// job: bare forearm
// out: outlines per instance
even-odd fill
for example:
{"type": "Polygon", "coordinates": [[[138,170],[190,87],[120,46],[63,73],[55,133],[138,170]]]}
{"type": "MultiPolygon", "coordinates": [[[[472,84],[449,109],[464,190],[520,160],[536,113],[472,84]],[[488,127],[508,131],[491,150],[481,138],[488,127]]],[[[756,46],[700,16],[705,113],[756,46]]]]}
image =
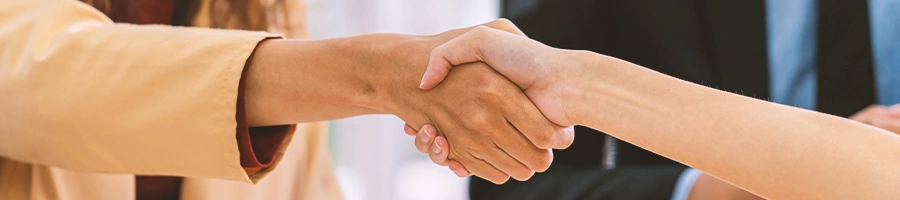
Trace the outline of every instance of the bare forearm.
{"type": "Polygon", "coordinates": [[[394,114],[402,117],[410,112],[410,101],[422,102],[421,90],[414,86],[419,79],[428,60],[428,53],[437,45],[449,39],[445,34],[430,36],[418,36],[398,34],[370,34],[351,37],[323,40],[292,40],[278,39],[261,42],[248,62],[245,94],[248,125],[255,126],[289,124],[313,121],[331,120],[367,114],[394,114]]]}
{"type": "Polygon", "coordinates": [[[574,113],[577,122],[606,132],[624,140],[696,168],[768,198],[783,199],[881,199],[896,195],[895,187],[899,185],[900,157],[900,137],[885,131],[841,118],[766,102],[717,90],[676,79],[630,63],[587,52],[574,52],[577,58],[585,62],[572,73],[574,77],[564,93],[571,98],[566,104],[574,113]]]}
{"type": "Polygon", "coordinates": [[[246,105],[248,124],[252,126],[262,126],[337,119],[358,115],[380,113],[371,107],[372,91],[375,84],[369,76],[376,76],[368,65],[358,62],[360,53],[353,51],[362,51],[363,48],[350,48],[348,43],[355,38],[343,38],[328,40],[300,40],[272,39],[260,43],[248,63],[246,82],[246,105]]]}

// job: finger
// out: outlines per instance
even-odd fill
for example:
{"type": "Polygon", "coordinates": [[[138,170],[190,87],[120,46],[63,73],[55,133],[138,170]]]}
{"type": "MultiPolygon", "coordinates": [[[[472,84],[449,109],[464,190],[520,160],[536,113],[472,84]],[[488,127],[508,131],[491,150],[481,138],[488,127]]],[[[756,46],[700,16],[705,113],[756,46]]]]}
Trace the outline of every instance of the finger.
{"type": "Polygon", "coordinates": [[[458,162],[454,160],[449,160],[448,163],[449,168],[459,177],[467,177],[472,175],[472,173],[467,170],[463,165],[458,162]]]}
{"type": "Polygon", "coordinates": [[[498,148],[493,149],[495,152],[485,158],[485,160],[493,166],[501,171],[517,180],[522,181],[528,180],[530,177],[534,175],[534,171],[510,156],[505,152],[498,148]]]}
{"type": "Polygon", "coordinates": [[[404,131],[407,135],[412,136],[416,136],[418,133],[419,132],[412,127],[412,126],[407,123],[406,125],[405,123],[404,131]]]}
{"type": "Polygon", "coordinates": [[[431,147],[431,152],[429,152],[429,156],[434,163],[443,166],[447,166],[447,162],[450,150],[449,145],[446,139],[441,136],[437,136],[434,140],[434,142],[431,147]]]}
{"type": "Polygon", "coordinates": [[[528,97],[525,94],[519,93],[508,98],[510,102],[507,107],[503,108],[508,121],[531,142],[537,147],[543,149],[567,149],[574,141],[574,126],[560,126],[550,121],[546,118],[528,97]]]}
{"type": "Polygon", "coordinates": [[[414,143],[418,151],[426,154],[430,151],[433,138],[437,136],[437,130],[431,125],[426,124],[418,132],[414,143]]]}
{"type": "Polygon", "coordinates": [[[444,80],[453,66],[471,62],[482,61],[481,52],[479,48],[481,40],[475,39],[475,30],[486,29],[491,29],[479,26],[470,31],[465,33],[433,49],[430,55],[427,66],[419,87],[426,90],[433,88],[442,81],[444,80]]]}
{"type": "MultiPolygon", "coordinates": [[[[534,145],[520,132],[510,124],[508,124],[500,130],[510,132],[508,136],[501,140],[494,141],[499,149],[510,156],[518,162],[522,164],[532,171],[544,172],[551,165],[553,158],[552,150],[539,148],[534,145]]],[[[523,180],[518,178],[517,178],[517,180],[523,180]]]]}
{"type": "MultiPolygon", "coordinates": [[[[440,45],[433,50],[423,78],[420,82],[420,88],[426,90],[433,88],[439,84],[446,76],[451,68],[456,65],[479,61],[484,61],[483,56],[483,52],[481,48],[484,44],[486,38],[490,38],[490,35],[505,34],[510,34],[520,36],[527,38],[521,30],[516,27],[513,23],[506,19],[501,18],[488,23],[470,28],[459,29],[448,32],[464,31],[459,35],[440,45]]],[[[456,34],[447,34],[448,37],[456,34]]]]}
{"type": "Polygon", "coordinates": [[[467,159],[472,161],[466,163],[470,167],[466,167],[468,170],[477,176],[499,185],[505,183],[511,177],[504,173],[488,163],[483,160],[476,158],[471,159],[467,159]]]}
{"type": "MultiPolygon", "coordinates": [[[[420,83],[420,88],[426,90],[433,88],[441,82],[447,75],[452,67],[455,66],[473,62],[484,61],[483,51],[482,47],[486,45],[488,38],[494,38],[495,35],[509,35],[512,33],[506,32],[482,25],[474,27],[469,31],[442,44],[433,49],[430,55],[426,70],[420,83]]],[[[517,36],[525,39],[526,37],[517,36]]],[[[491,43],[493,46],[498,44],[491,43]]]]}
{"type": "Polygon", "coordinates": [[[871,105],[867,107],[856,113],[849,118],[851,119],[860,122],[872,125],[872,120],[878,116],[879,116],[885,113],[886,107],[879,105],[871,105]]]}
{"type": "Polygon", "coordinates": [[[873,120],[873,124],[872,125],[892,132],[898,134],[900,134],[900,119],[892,118],[879,118],[873,120]]]}

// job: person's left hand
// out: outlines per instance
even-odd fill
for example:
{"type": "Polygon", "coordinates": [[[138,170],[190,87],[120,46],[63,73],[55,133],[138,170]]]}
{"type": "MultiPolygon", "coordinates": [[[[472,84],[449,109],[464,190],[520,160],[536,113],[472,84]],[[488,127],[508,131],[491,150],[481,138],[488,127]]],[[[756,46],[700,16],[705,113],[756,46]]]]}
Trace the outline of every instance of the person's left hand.
{"type": "Polygon", "coordinates": [[[896,133],[900,134],[900,104],[896,104],[891,106],[872,105],[854,114],[850,119],[877,127],[896,133]]]}

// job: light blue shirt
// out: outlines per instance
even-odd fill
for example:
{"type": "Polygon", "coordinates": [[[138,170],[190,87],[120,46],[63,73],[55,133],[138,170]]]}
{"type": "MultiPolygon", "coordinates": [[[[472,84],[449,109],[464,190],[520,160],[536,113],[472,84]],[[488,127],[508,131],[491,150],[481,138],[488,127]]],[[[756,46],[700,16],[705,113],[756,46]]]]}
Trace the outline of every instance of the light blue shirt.
{"type": "MultiPolygon", "coordinates": [[[[816,65],[815,61],[816,41],[816,23],[817,9],[816,0],[767,0],[767,26],[770,86],[771,97],[774,102],[806,109],[814,109],[816,105],[816,65]]],[[[900,0],[870,0],[869,5],[875,79],[876,90],[879,104],[888,105],[900,103],[900,0]]]]}
{"type": "MultiPolygon", "coordinates": [[[[770,96],[774,102],[806,109],[814,109],[816,105],[816,39],[817,9],[816,0],[766,0],[770,90],[770,96]]],[[[870,21],[876,89],[879,104],[888,105],[900,103],[900,0],[869,0],[870,21]]],[[[692,187],[700,172],[689,168],[683,172],[676,185],[672,198],[674,200],[683,200],[687,198],[692,187]]]]}

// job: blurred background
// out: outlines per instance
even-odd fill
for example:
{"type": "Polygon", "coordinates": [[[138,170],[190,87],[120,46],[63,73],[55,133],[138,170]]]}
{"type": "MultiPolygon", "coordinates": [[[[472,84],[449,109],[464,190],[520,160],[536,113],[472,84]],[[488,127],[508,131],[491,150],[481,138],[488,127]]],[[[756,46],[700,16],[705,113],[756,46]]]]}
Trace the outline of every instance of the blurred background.
{"type": "MultiPolygon", "coordinates": [[[[418,152],[414,147],[413,138],[403,133],[403,121],[394,116],[379,115],[356,117],[330,122],[330,141],[338,178],[346,199],[351,200],[370,199],[374,200],[385,199],[405,200],[410,199],[451,200],[467,199],[467,179],[458,178],[446,168],[433,164],[428,157],[418,152]]],[[[469,26],[487,22],[499,17],[500,0],[457,0],[453,1],[439,0],[307,0],[309,29],[312,39],[319,39],[352,36],[361,34],[387,32],[414,34],[434,34],[445,30],[469,26]]]]}

